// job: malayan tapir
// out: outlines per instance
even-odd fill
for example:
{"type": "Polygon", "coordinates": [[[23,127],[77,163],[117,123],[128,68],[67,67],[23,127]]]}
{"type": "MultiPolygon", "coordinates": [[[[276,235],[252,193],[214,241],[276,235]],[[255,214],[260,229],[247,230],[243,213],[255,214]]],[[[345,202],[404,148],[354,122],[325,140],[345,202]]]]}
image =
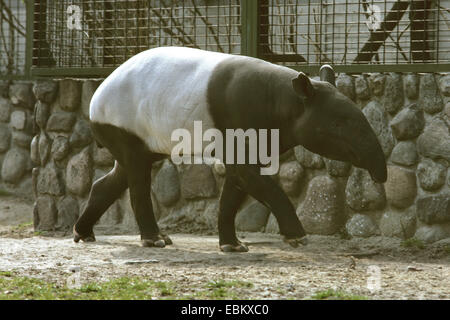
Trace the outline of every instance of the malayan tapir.
{"type": "MultiPolygon", "coordinates": [[[[97,142],[108,149],[116,160],[113,170],[93,183],[86,207],[74,227],[74,241],[95,241],[93,226],[112,203],[129,187],[132,206],[139,229],[143,246],[163,247],[172,243],[171,239],[160,231],[155,219],[150,196],[152,163],[170,155],[174,143],[171,139],[171,133],[177,128],[192,130],[194,120],[202,121],[204,128],[216,128],[222,131],[231,128],[279,129],[279,150],[280,154],[298,145],[327,158],[351,162],[354,166],[367,169],[375,182],[385,182],[387,177],[386,162],[382,149],[372,128],[358,107],[335,87],[335,77],[333,69],[327,65],[320,69],[320,81],[309,79],[304,73],[255,58],[180,47],[161,47],[142,52],[129,59],[104,80],[93,95],[90,105],[90,119],[92,131],[97,142]]],[[[305,232],[292,204],[280,187],[270,176],[260,174],[260,165],[240,164],[225,164],[226,170],[225,180],[221,194],[218,220],[219,242],[221,251],[245,252],[249,249],[238,240],[235,231],[235,216],[246,196],[250,195],[268,207],[275,216],[283,239],[293,247],[306,243],[305,232]]]]}

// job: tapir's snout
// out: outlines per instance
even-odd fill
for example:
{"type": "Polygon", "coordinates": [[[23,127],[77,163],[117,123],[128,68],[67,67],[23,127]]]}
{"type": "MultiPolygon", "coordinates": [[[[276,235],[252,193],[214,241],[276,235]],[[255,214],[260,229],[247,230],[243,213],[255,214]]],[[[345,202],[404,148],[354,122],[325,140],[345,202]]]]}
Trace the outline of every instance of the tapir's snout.
{"type": "Polygon", "coordinates": [[[383,169],[384,171],[385,172],[380,172],[382,171],[376,173],[374,172],[370,172],[371,176],[371,177],[374,181],[378,183],[382,183],[386,182],[387,178],[387,171],[383,169]]]}
{"type": "Polygon", "coordinates": [[[336,88],[334,71],[330,65],[324,65],[320,70],[320,81],[311,81],[301,72],[293,82],[294,89],[301,96],[308,97],[308,101],[304,125],[300,126],[299,143],[309,150],[328,158],[352,163],[354,166],[368,170],[373,180],[379,183],[384,183],[387,179],[387,169],[385,155],[378,139],[373,129],[363,113],[353,101],[344,95],[336,88]]]}
{"type": "Polygon", "coordinates": [[[375,155],[375,159],[371,159],[371,164],[367,169],[369,172],[373,180],[378,183],[382,183],[386,182],[387,178],[387,169],[386,162],[384,156],[385,155],[381,152],[382,157],[376,156],[375,155]]]}
{"type": "Polygon", "coordinates": [[[381,146],[377,137],[366,119],[362,119],[363,115],[361,113],[361,120],[358,124],[359,128],[358,136],[354,139],[351,147],[356,155],[357,159],[356,161],[351,161],[354,165],[368,170],[373,180],[378,183],[384,183],[387,179],[387,169],[385,156],[381,146]]]}

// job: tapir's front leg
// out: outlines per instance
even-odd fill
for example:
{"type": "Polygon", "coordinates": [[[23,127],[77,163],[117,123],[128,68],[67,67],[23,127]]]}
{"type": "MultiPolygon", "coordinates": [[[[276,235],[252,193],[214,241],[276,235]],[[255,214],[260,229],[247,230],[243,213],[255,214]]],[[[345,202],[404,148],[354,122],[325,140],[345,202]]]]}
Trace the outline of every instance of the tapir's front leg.
{"type": "Polygon", "coordinates": [[[246,192],[238,188],[233,176],[229,174],[231,170],[227,170],[227,174],[220,199],[220,208],[218,220],[219,241],[220,249],[225,252],[247,252],[248,248],[237,239],[235,229],[235,220],[236,214],[247,194],[246,192]]]}
{"type": "MultiPolygon", "coordinates": [[[[273,179],[266,175],[260,175],[260,167],[253,165],[229,165],[227,168],[227,179],[229,179],[228,174],[232,176],[237,186],[235,187],[239,192],[239,189],[250,195],[270,209],[275,216],[279,225],[281,235],[284,237],[284,241],[294,247],[298,247],[299,244],[306,244],[306,234],[298,218],[294,207],[287,196],[273,179]]],[[[219,217],[219,233],[220,231],[220,223],[221,219],[219,217]]],[[[224,185],[224,192],[228,189],[224,185]]],[[[239,194],[236,190],[234,194],[239,194]]],[[[224,214],[221,211],[220,215],[224,214]]]]}
{"type": "Polygon", "coordinates": [[[154,215],[151,197],[149,196],[151,188],[151,169],[152,165],[151,156],[145,156],[145,154],[137,154],[131,161],[127,161],[128,165],[127,175],[130,194],[130,200],[140,232],[142,245],[145,247],[163,247],[172,243],[171,239],[165,235],[161,233],[158,226],[154,215]]]}

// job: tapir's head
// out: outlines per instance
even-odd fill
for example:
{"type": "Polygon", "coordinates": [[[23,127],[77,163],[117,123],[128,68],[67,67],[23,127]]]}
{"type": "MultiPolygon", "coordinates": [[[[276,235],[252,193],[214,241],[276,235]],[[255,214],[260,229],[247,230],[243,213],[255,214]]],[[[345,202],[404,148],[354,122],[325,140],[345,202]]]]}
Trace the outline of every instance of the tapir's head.
{"type": "Polygon", "coordinates": [[[293,89],[300,98],[303,103],[302,115],[295,121],[294,129],[297,142],[309,150],[328,158],[352,163],[354,166],[367,169],[371,175],[372,179],[377,182],[385,182],[387,178],[387,173],[385,157],[377,137],[364,115],[355,104],[335,88],[335,75],[333,69],[327,65],[320,68],[320,81],[310,80],[305,74],[300,72],[297,78],[292,80],[293,89]]]}

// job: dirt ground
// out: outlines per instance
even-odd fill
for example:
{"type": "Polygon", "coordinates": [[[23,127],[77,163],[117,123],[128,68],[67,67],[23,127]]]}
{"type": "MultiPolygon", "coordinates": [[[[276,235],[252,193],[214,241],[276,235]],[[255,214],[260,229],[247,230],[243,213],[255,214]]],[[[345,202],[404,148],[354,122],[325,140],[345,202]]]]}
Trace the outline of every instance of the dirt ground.
{"type": "Polygon", "coordinates": [[[415,247],[407,248],[401,245],[401,240],[381,237],[366,239],[355,238],[347,240],[329,236],[309,236],[309,245],[295,249],[283,243],[279,236],[259,233],[241,233],[240,238],[249,245],[250,253],[219,253],[217,236],[195,234],[170,234],[174,244],[163,249],[153,248],[141,248],[138,235],[98,235],[95,243],[74,243],[71,237],[52,237],[34,234],[31,223],[32,202],[3,195],[0,199],[0,271],[15,271],[21,275],[35,277],[62,284],[66,283],[75,270],[81,282],[103,281],[123,276],[143,276],[159,281],[169,281],[177,284],[177,290],[189,295],[204,283],[213,280],[239,280],[253,283],[251,287],[241,288],[241,296],[250,299],[308,299],[316,293],[332,289],[372,299],[450,299],[450,241],[442,241],[421,249],[415,247]]]}

